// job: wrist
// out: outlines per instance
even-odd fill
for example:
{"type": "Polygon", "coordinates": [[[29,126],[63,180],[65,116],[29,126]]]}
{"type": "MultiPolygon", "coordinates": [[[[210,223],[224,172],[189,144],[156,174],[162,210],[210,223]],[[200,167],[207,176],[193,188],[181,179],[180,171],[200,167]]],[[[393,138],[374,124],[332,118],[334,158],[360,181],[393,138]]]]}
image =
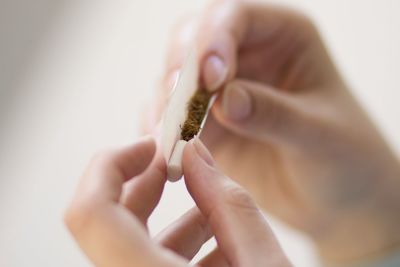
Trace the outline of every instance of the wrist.
{"type": "Polygon", "coordinates": [[[332,264],[350,264],[365,261],[369,261],[391,253],[396,250],[400,250],[400,233],[399,229],[400,221],[400,198],[395,191],[400,187],[397,186],[380,190],[376,196],[371,196],[370,202],[361,207],[347,209],[325,217],[325,222],[316,227],[317,231],[312,234],[321,257],[324,262],[332,264]]]}
{"type": "Polygon", "coordinates": [[[324,266],[335,267],[396,267],[400,266],[400,249],[398,249],[394,251],[381,256],[373,259],[370,259],[362,261],[355,263],[348,263],[344,265],[342,264],[335,264],[325,263],[324,266]]]}
{"type": "Polygon", "coordinates": [[[400,220],[390,222],[388,221],[385,222],[377,218],[360,216],[358,218],[350,219],[341,219],[333,229],[331,229],[327,235],[320,236],[316,243],[319,254],[323,261],[332,264],[346,264],[372,260],[383,256],[395,250],[400,249],[400,235],[394,224],[400,225],[400,220]]]}

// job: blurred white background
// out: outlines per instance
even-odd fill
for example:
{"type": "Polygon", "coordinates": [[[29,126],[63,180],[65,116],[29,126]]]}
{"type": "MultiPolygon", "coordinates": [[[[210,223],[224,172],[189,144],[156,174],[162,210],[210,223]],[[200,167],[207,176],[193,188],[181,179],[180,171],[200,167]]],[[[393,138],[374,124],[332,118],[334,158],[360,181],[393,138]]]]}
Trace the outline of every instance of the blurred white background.
{"type": "MultiPolygon", "coordinates": [[[[154,93],[163,65],[168,32],[175,21],[184,13],[199,10],[207,1],[169,0],[112,0],[0,0],[0,242],[0,266],[91,266],[71,240],[62,223],[62,213],[85,164],[93,152],[105,146],[132,142],[138,135],[139,123],[145,103],[154,93]]],[[[288,0],[279,2],[300,8],[310,14],[318,25],[338,65],[356,95],[365,106],[397,151],[400,151],[400,104],[399,70],[400,66],[400,16],[400,0],[288,0]]],[[[182,183],[168,185],[160,206],[149,224],[154,234],[193,205],[182,183]]],[[[310,245],[302,236],[273,221],[273,225],[288,255],[297,266],[316,267],[316,261],[310,245]]]]}

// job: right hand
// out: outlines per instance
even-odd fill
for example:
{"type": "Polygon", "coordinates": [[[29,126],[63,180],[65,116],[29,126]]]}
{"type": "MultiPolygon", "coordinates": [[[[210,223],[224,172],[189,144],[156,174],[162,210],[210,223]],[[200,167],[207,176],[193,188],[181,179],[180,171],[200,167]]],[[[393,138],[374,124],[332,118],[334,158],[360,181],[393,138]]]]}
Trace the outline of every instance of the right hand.
{"type": "Polygon", "coordinates": [[[400,169],[398,161],[379,133],[350,94],[348,89],[337,72],[314,25],[303,15],[293,11],[266,5],[231,0],[227,1],[216,1],[208,7],[199,22],[200,26],[195,36],[189,37],[191,22],[184,22],[174,35],[168,59],[163,86],[157,106],[158,118],[164,106],[175,72],[181,67],[186,51],[191,49],[188,41],[194,40],[199,56],[202,84],[209,90],[218,90],[220,94],[203,132],[202,137],[224,172],[248,189],[256,198],[263,208],[297,228],[309,234],[315,241],[322,256],[331,261],[350,261],[375,256],[400,244],[400,236],[397,229],[400,222],[400,198],[398,193],[400,186],[400,169]]]}

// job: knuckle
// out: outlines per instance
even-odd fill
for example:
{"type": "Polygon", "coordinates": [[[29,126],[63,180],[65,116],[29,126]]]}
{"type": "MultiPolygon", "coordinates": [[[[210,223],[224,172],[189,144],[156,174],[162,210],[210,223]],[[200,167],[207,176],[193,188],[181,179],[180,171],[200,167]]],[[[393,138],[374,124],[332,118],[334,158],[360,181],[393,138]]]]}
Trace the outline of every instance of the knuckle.
{"type": "Polygon", "coordinates": [[[252,104],[252,109],[248,119],[244,122],[243,126],[247,127],[254,130],[254,134],[263,136],[275,133],[275,130],[287,129],[291,126],[288,122],[294,121],[293,115],[296,114],[295,108],[290,101],[290,104],[287,99],[284,99],[271,88],[262,87],[256,86],[247,82],[238,80],[229,83],[229,86],[240,88],[245,88],[250,97],[252,104]]]}
{"type": "Polygon", "coordinates": [[[304,12],[300,11],[296,14],[298,14],[298,20],[305,28],[314,29],[316,28],[316,25],[314,21],[311,17],[311,16],[304,12]]]}
{"type": "Polygon", "coordinates": [[[287,115],[285,109],[280,106],[277,102],[270,99],[268,97],[260,99],[260,105],[256,106],[255,116],[254,117],[255,123],[262,121],[263,122],[261,125],[268,130],[273,129],[279,128],[285,125],[287,115]]]}
{"type": "Polygon", "coordinates": [[[96,167],[108,168],[112,163],[115,159],[115,156],[117,152],[116,149],[112,149],[108,148],[109,149],[104,149],[97,152],[93,155],[90,161],[90,166],[93,167],[98,168],[96,167]]]}
{"type": "Polygon", "coordinates": [[[68,229],[74,236],[78,236],[87,229],[89,229],[93,224],[93,223],[97,221],[97,216],[99,209],[96,205],[88,201],[74,201],[67,209],[64,214],[64,222],[68,229]]]}
{"type": "Polygon", "coordinates": [[[86,218],[83,218],[84,213],[79,209],[75,206],[71,205],[72,206],[68,207],[64,214],[64,223],[67,227],[71,233],[75,235],[78,231],[76,230],[79,228],[81,228],[82,222],[84,220],[86,220],[86,218]]]}
{"type": "MultiPolygon", "coordinates": [[[[99,222],[100,216],[104,206],[99,200],[95,190],[91,190],[92,188],[84,189],[86,188],[80,188],[76,193],[70,205],[68,206],[63,215],[63,219],[64,223],[71,233],[76,237],[80,236],[83,232],[93,226],[93,224],[99,222]]],[[[108,148],[97,152],[92,157],[84,175],[88,172],[106,170],[113,167],[113,164],[117,150],[108,148]]]]}
{"type": "Polygon", "coordinates": [[[247,210],[257,210],[257,208],[254,201],[247,191],[243,188],[238,185],[234,184],[235,185],[230,185],[225,188],[222,196],[222,200],[224,204],[234,208],[234,209],[247,210]]]}
{"type": "Polygon", "coordinates": [[[113,149],[104,149],[95,153],[92,157],[91,162],[94,163],[101,162],[110,161],[115,152],[113,149]]]}
{"type": "Polygon", "coordinates": [[[274,92],[270,90],[264,90],[264,92],[259,92],[255,94],[254,101],[255,102],[252,114],[248,122],[256,131],[264,136],[268,136],[283,132],[293,130],[293,127],[297,127],[298,121],[302,118],[302,114],[299,113],[297,102],[282,98],[274,92]]]}
{"type": "Polygon", "coordinates": [[[294,29],[301,29],[300,33],[302,34],[304,39],[307,40],[311,39],[311,37],[316,35],[318,32],[317,27],[313,19],[305,12],[300,10],[293,11],[292,9],[291,14],[291,19],[288,20],[290,26],[291,24],[294,29]]]}

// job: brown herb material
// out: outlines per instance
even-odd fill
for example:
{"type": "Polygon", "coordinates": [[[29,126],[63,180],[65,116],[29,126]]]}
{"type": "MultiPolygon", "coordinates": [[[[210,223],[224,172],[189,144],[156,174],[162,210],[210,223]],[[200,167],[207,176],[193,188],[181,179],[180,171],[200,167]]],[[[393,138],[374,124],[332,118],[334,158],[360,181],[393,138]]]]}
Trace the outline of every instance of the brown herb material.
{"type": "Polygon", "coordinates": [[[207,111],[208,104],[211,97],[211,93],[210,93],[205,90],[199,89],[192,97],[189,102],[188,107],[188,113],[187,118],[184,123],[181,127],[181,139],[187,141],[191,139],[199,132],[202,121],[207,111]]]}

